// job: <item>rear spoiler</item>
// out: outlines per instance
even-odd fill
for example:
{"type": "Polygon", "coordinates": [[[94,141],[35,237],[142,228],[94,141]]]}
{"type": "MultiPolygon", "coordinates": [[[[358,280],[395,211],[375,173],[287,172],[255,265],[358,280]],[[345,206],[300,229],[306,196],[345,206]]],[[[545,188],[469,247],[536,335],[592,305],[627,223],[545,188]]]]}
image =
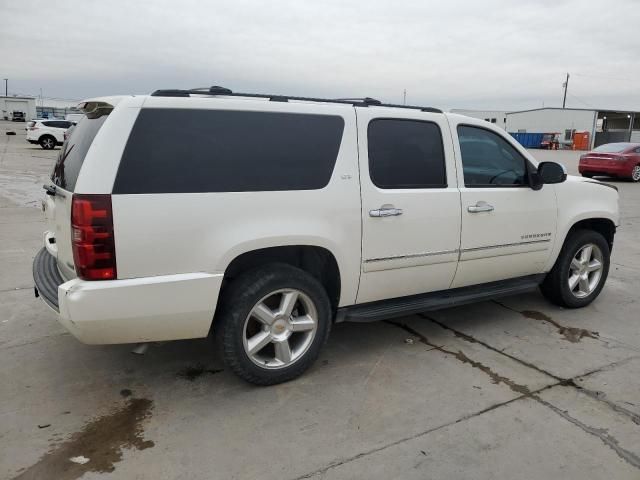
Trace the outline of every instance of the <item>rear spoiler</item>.
{"type": "Polygon", "coordinates": [[[79,103],[78,108],[89,118],[97,118],[104,115],[108,115],[119,102],[126,98],[132,97],[130,95],[119,95],[113,96],[98,97],[86,99],[79,103]]]}
{"type": "Polygon", "coordinates": [[[108,115],[113,110],[114,106],[109,103],[101,101],[87,101],[79,104],[78,107],[88,118],[93,119],[98,118],[102,116],[108,115]]]}

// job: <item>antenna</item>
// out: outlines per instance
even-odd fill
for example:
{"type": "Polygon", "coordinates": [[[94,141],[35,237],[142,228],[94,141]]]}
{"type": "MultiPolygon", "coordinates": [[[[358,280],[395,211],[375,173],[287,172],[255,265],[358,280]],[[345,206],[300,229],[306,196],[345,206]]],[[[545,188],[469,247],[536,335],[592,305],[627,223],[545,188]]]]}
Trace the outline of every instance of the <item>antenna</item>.
{"type": "Polygon", "coordinates": [[[568,72],[566,75],[566,79],[564,83],[562,85],[564,88],[564,92],[563,103],[562,107],[564,110],[566,103],[567,90],[568,88],[569,78],[570,76],[568,72]]]}

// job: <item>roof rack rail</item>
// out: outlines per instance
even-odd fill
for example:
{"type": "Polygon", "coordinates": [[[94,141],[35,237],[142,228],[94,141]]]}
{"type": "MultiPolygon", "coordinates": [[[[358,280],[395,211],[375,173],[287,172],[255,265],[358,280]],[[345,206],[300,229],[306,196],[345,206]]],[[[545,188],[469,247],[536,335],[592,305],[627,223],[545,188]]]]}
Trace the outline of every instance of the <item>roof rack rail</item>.
{"type": "Polygon", "coordinates": [[[363,107],[376,106],[407,109],[411,109],[434,113],[442,113],[442,110],[435,108],[409,105],[387,104],[371,97],[355,98],[344,98],[332,99],[309,97],[250,93],[234,92],[227,88],[219,86],[213,86],[208,88],[180,89],[164,89],[154,91],[150,96],[167,97],[189,97],[193,95],[227,96],[253,98],[261,98],[276,102],[301,101],[344,104],[363,107]]]}

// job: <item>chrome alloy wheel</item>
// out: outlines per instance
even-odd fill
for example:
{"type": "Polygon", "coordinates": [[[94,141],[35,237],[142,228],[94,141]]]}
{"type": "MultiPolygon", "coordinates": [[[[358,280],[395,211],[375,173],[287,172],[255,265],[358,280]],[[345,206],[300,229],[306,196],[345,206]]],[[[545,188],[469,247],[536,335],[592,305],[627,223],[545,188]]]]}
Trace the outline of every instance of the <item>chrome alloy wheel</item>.
{"type": "Polygon", "coordinates": [[[575,255],[570,264],[568,282],[569,288],[573,295],[578,298],[583,298],[589,296],[598,286],[602,276],[604,265],[603,254],[600,248],[592,242],[581,247],[575,255]]]}
{"type": "Polygon", "coordinates": [[[243,331],[243,340],[244,350],[253,363],[263,368],[276,369],[287,367],[301,358],[309,348],[312,343],[318,328],[318,314],[315,306],[309,297],[301,291],[293,289],[285,289],[272,292],[257,302],[250,312],[245,321],[243,331]]]}
{"type": "Polygon", "coordinates": [[[43,139],[43,146],[47,149],[53,149],[55,145],[54,146],[54,142],[51,138],[47,137],[48,138],[43,139]]]}
{"type": "Polygon", "coordinates": [[[640,165],[636,165],[633,169],[632,171],[632,175],[631,176],[633,181],[640,181],[640,165]]]}

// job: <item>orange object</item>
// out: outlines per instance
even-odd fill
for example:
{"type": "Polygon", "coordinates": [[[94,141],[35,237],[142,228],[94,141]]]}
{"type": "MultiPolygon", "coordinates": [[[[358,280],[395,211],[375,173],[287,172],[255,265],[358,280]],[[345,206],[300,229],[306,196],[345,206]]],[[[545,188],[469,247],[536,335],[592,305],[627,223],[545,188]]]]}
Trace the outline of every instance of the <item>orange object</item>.
{"type": "Polygon", "coordinates": [[[572,145],[573,150],[589,150],[589,132],[575,132],[573,140],[573,147],[572,145]]]}

